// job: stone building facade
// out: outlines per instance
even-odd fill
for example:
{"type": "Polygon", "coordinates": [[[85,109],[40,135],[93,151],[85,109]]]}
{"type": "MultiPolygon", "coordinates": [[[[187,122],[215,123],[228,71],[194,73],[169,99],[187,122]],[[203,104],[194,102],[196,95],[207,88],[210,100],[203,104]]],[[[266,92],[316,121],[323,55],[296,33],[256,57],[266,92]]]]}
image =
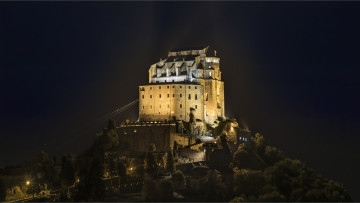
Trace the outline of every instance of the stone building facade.
{"type": "Polygon", "coordinates": [[[149,73],[149,84],[139,86],[139,121],[146,121],[182,120],[188,122],[190,118],[191,111],[199,123],[200,122],[211,124],[219,117],[225,118],[224,93],[224,83],[221,79],[220,60],[215,50],[208,46],[183,49],[175,49],[170,51],[167,58],[160,61],[150,66],[149,73]]]}
{"type": "MultiPolygon", "coordinates": [[[[135,152],[148,152],[150,144],[155,144],[157,151],[161,153],[173,148],[174,144],[196,155],[197,159],[205,160],[205,152],[203,146],[201,150],[192,148],[199,146],[199,143],[207,143],[213,141],[215,138],[208,129],[206,124],[212,125],[217,119],[221,118],[225,119],[224,90],[224,83],[221,79],[220,60],[215,50],[208,46],[180,49],[171,50],[166,58],[150,66],[149,71],[149,79],[148,83],[139,86],[139,119],[135,122],[124,123],[117,128],[117,133],[122,140],[127,143],[128,148],[135,152]]],[[[228,141],[237,146],[242,140],[238,137],[243,133],[239,131],[237,126],[230,126],[226,130],[228,141]]],[[[180,157],[184,159],[191,159],[195,160],[193,156],[186,158],[189,153],[185,152],[180,157]]]]}

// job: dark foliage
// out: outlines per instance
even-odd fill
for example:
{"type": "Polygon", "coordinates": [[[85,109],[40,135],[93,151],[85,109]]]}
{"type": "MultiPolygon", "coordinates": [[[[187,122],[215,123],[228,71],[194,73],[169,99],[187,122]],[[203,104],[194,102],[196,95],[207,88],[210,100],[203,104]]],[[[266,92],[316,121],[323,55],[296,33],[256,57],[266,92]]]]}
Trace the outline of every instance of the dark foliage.
{"type": "Polygon", "coordinates": [[[252,148],[248,148],[241,144],[238,149],[234,154],[234,184],[234,195],[233,202],[240,201],[259,201],[261,202],[270,201],[274,202],[287,201],[352,201],[351,197],[340,183],[323,178],[316,174],[303,163],[298,160],[289,159],[282,156],[281,152],[274,147],[265,146],[263,136],[256,134],[252,139],[252,148]]]}
{"type": "Polygon", "coordinates": [[[5,201],[6,197],[6,187],[4,182],[3,179],[0,178],[0,200],[1,202],[5,201]]]}

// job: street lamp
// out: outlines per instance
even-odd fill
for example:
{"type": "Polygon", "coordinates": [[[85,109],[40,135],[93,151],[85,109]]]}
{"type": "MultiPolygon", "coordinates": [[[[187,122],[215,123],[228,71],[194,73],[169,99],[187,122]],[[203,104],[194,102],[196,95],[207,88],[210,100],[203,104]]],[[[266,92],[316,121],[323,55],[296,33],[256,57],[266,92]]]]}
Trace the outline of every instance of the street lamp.
{"type": "Polygon", "coordinates": [[[26,185],[30,185],[30,181],[28,181],[30,180],[26,181],[26,185]]]}

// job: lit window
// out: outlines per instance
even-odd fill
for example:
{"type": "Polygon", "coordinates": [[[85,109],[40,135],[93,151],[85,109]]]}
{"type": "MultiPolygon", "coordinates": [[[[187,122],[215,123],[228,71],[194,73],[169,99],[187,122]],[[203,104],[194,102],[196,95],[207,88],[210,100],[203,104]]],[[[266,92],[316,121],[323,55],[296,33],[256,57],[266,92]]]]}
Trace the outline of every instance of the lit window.
{"type": "Polygon", "coordinates": [[[138,130],[134,129],[134,133],[138,132],[136,131],[138,130]]]}
{"type": "Polygon", "coordinates": [[[212,72],[209,72],[209,76],[212,76],[212,72]]]}
{"type": "Polygon", "coordinates": [[[171,95],[167,94],[167,98],[171,97],[169,96],[171,95]]]}
{"type": "Polygon", "coordinates": [[[161,98],[161,94],[159,94],[159,98],[161,98]]]}
{"type": "Polygon", "coordinates": [[[197,100],[197,94],[195,94],[195,100],[197,100]]]}
{"type": "Polygon", "coordinates": [[[180,108],[182,108],[182,104],[180,104],[180,108]]]}
{"type": "Polygon", "coordinates": [[[150,95],[150,98],[152,98],[152,95],[150,95]]]}
{"type": "Polygon", "coordinates": [[[245,141],[247,141],[247,138],[245,138],[245,141]]]}

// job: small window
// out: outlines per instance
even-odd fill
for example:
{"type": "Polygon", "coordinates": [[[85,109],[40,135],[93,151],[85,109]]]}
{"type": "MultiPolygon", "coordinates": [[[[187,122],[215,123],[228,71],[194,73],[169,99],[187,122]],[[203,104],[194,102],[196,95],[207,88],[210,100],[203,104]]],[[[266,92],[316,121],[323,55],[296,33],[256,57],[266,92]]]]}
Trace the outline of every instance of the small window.
{"type": "Polygon", "coordinates": [[[191,94],[189,94],[188,97],[189,100],[191,100],[191,94]]]}
{"type": "Polygon", "coordinates": [[[138,130],[134,129],[134,133],[138,132],[136,131],[138,130]]]}
{"type": "Polygon", "coordinates": [[[159,108],[161,108],[161,105],[159,105],[159,108]]]}
{"type": "Polygon", "coordinates": [[[167,89],[169,89],[169,86],[167,86],[167,89]]]}
{"type": "Polygon", "coordinates": [[[182,94],[180,94],[180,97],[182,97],[182,94]]]}
{"type": "Polygon", "coordinates": [[[195,89],[197,89],[197,86],[195,86],[195,89]]]}
{"type": "Polygon", "coordinates": [[[179,116],[182,117],[182,115],[179,116]]]}
{"type": "MultiPolygon", "coordinates": [[[[171,87],[174,88],[174,86],[171,87]]],[[[173,80],[173,82],[174,82],[174,81],[173,80]]]]}
{"type": "Polygon", "coordinates": [[[161,98],[161,94],[159,94],[159,98],[161,98]]]}
{"type": "Polygon", "coordinates": [[[150,109],[152,109],[152,105],[150,105],[150,109]]]}
{"type": "Polygon", "coordinates": [[[168,80],[165,80],[165,84],[167,81],[168,80]]]}
{"type": "Polygon", "coordinates": [[[144,110],[144,105],[143,108],[144,110]]]}
{"type": "Polygon", "coordinates": [[[195,105],[195,109],[197,109],[197,105],[195,105]]]}
{"type": "Polygon", "coordinates": [[[175,97],[175,94],[173,94],[173,97],[175,97]]]}
{"type": "Polygon", "coordinates": [[[170,105],[168,103],[168,108],[170,108],[170,105]]]}
{"type": "Polygon", "coordinates": [[[152,87],[150,87],[150,90],[152,90],[152,87]]]}
{"type": "Polygon", "coordinates": [[[159,89],[161,89],[161,86],[159,86],[159,89]]]}
{"type": "Polygon", "coordinates": [[[212,76],[212,72],[209,72],[209,76],[212,76]]]}
{"type": "Polygon", "coordinates": [[[182,104],[180,104],[180,108],[182,108],[182,104]]]}
{"type": "Polygon", "coordinates": [[[182,88],[182,86],[179,87],[182,88]]]}
{"type": "Polygon", "coordinates": [[[199,99],[197,98],[197,94],[195,94],[195,100],[199,99]]]}
{"type": "Polygon", "coordinates": [[[152,95],[150,95],[150,98],[152,98],[152,95]]]}
{"type": "Polygon", "coordinates": [[[167,98],[171,97],[170,96],[170,94],[167,94],[167,98]]]}
{"type": "Polygon", "coordinates": [[[191,89],[191,86],[187,87],[190,89],[191,89]]]}
{"type": "Polygon", "coordinates": [[[142,95],[142,99],[144,99],[144,95],[142,95]]]}

